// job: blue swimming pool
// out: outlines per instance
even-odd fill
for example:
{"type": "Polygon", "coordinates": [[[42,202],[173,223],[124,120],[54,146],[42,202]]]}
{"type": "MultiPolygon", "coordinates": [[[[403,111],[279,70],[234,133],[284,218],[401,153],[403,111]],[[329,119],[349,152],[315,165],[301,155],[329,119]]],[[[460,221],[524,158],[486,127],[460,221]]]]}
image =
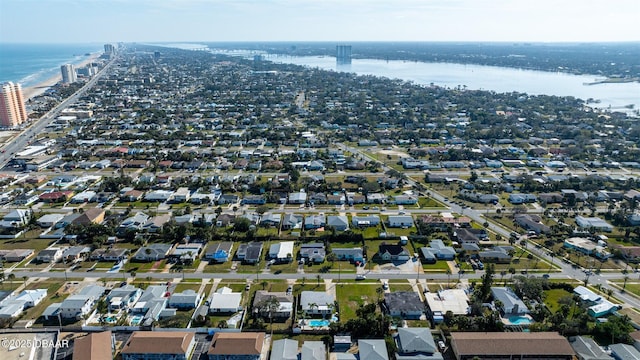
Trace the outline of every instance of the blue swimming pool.
{"type": "Polygon", "coordinates": [[[143,316],[141,315],[134,315],[131,319],[130,323],[132,324],[130,325],[136,326],[140,324],[143,319],[143,316]]]}
{"type": "Polygon", "coordinates": [[[509,322],[514,325],[529,325],[533,322],[527,317],[523,316],[513,316],[508,318],[509,322]]]}
{"type": "Polygon", "coordinates": [[[110,323],[114,323],[118,320],[117,317],[113,316],[107,316],[104,318],[105,322],[110,323]]]}
{"type": "Polygon", "coordinates": [[[329,320],[317,320],[313,319],[315,320],[308,320],[307,325],[311,327],[325,327],[329,326],[330,322],[329,320]]]}

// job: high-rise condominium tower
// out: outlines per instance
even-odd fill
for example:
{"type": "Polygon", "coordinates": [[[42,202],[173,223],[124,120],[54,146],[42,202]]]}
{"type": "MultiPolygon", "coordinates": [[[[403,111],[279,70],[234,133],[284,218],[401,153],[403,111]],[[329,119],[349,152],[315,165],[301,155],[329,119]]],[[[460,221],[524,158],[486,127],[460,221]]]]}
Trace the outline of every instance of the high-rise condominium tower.
{"type": "Polygon", "coordinates": [[[336,48],[336,60],[338,64],[349,64],[351,63],[352,55],[352,49],[351,45],[337,45],[336,48]]]}
{"type": "Polygon", "coordinates": [[[21,87],[19,84],[15,84],[11,82],[6,82],[0,89],[0,126],[5,127],[14,127],[26,121],[27,119],[27,114],[22,93],[21,87]]]}
{"type": "Polygon", "coordinates": [[[76,71],[74,65],[70,64],[66,64],[61,66],[62,79],[63,83],[67,84],[72,83],[77,81],[77,76],[76,71]]]}

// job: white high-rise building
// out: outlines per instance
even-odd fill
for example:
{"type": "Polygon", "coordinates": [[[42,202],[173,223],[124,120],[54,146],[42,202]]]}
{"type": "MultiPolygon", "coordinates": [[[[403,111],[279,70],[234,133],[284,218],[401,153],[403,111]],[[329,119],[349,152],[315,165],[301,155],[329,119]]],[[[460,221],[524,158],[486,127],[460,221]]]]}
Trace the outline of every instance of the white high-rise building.
{"type": "Polygon", "coordinates": [[[77,76],[74,65],[70,64],[66,64],[61,66],[62,79],[63,83],[67,84],[72,83],[77,81],[77,76]]]}
{"type": "Polygon", "coordinates": [[[15,84],[11,82],[6,82],[0,89],[0,126],[5,127],[14,127],[21,124],[27,120],[27,113],[21,87],[19,84],[15,84]]]}

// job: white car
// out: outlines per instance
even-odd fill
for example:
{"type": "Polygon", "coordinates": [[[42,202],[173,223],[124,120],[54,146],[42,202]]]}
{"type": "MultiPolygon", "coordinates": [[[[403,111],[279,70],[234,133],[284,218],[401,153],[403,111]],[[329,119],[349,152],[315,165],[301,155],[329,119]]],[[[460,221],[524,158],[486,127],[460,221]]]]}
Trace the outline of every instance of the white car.
{"type": "Polygon", "coordinates": [[[366,276],[361,274],[360,274],[356,276],[355,280],[365,280],[366,278],[366,276]]]}

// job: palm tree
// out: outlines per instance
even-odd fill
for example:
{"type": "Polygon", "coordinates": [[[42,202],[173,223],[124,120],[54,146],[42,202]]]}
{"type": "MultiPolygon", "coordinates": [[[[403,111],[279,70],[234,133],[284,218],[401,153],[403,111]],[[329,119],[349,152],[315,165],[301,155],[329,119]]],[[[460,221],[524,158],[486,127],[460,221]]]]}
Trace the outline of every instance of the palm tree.
{"type": "Polygon", "coordinates": [[[15,274],[11,273],[8,275],[8,279],[10,282],[12,286],[13,284],[13,282],[15,278],[15,274]]]}
{"type": "Polygon", "coordinates": [[[448,269],[446,271],[448,278],[447,288],[450,288],[450,279],[451,271],[452,270],[448,269]]]}
{"type": "Polygon", "coordinates": [[[28,278],[27,276],[23,276],[22,279],[23,277],[23,283],[26,290],[26,282],[28,278]]]}
{"type": "Polygon", "coordinates": [[[319,286],[319,284],[322,278],[320,274],[317,274],[316,277],[317,282],[317,286],[319,286]]]}

